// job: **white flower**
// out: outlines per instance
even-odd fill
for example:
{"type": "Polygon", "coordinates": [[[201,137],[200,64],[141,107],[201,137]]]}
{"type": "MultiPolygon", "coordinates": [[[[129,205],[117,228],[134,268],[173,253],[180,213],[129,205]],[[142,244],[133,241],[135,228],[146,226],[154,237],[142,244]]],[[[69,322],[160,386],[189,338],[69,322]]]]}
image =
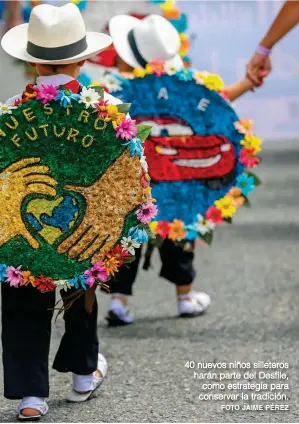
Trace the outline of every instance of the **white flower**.
{"type": "Polygon", "coordinates": [[[165,66],[165,68],[166,74],[171,76],[176,74],[177,70],[178,69],[174,66],[166,63],[165,66]]]}
{"type": "Polygon", "coordinates": [[[198,84],[203,85],[205,79],[208,74],[208,72],[204,71],[200,72],[195,72],[194,71],[193,78],[196,82],[198,84]]]}
{"type": "Polygon", "coordinates": [[[4,114],[11,114],[13,109],[16,109],[17,107],[18,106],[8,105],[4,103],[4,104],[0,102],[0,116],[4,114]]]}
{"type": "Polygon", "coordinates": [[[55,280],[56,286],[57,287],[58,287],[63,290],[66,291],[72,288],[73,286],[66,280],[57,280],[56,282],[55,280]]]}
{"type": "Polygon", "coordinates": [[[143,169],[147,174],[148,172],[148,165],[146,160],[146,156],[142,155],[140,159],[140,162],[143,169]]]}
{"type": "Polygon", "coordinates": [[[123,90],[120,82],[118,79],[111,75],[110,75],[106,77],[104,81],[104,85],[105,85],[109,92],[115,92],[123,90]]]}
{"type": "Polygon", "coordinates": [[[198,221],[195,224],[196,229],[201,235],[205,235],[210,232],[215,228],[215,224],[211,221],[204,218],[202,215],[198,214],[197,217],[198,221]]]}
{"type": "Polygon", "coordinates": [[[80,94],[81,100],[80,98],[79,103],[84,103],[86,108],[89,108],[90,106],[94,106],[98,103],[100,99],[100,95],[92,88],[83,87],[83,88],[80,94]]]}
{"type": "Polygon", "coordinates": [[[131,238],[131,236],[127,236],[129,237],[123,237],[121,241],[121,244],[124,251],[126,251],[132,255],[135,255],[135,248],[139,248],[140,247],[140,243],[139,243],[134,239],[131,238]]]}

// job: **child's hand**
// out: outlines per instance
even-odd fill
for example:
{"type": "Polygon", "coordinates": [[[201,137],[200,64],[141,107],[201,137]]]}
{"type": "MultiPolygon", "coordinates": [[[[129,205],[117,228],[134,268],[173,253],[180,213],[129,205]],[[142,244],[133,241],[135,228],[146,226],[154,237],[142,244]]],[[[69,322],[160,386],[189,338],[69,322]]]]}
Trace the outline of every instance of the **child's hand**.
{"type": "MultiPolygon", "coordinates": [[[[132,159],[127,150],[115,162],[93,185],[88,187],[70,186],[63,187],[67,190],[78,192],[84,196],[87,205],[85,215],[79,227],[65,240],[58,246],[58,253],[67,253],[70,258],[75,258],[79,261],[87,260],[92,258],[93,263],[99,261],[103,255],[111,250],[121,236],[126,216],[139,205],[143,202],[143,191],[140,183],[139,166],[132,166],[132,159]],[[125,169],[130,178],[123,179],[123,173],[125,169]],[[119,205],[120,196],[123,204],[119,205]]],[[[139,158],[135,159],[139,162],[139,158]]]]}
{"type": "Polygon", "coordinates": [[[251,80],[255,87],[260,87],[263,83],[263,79],[268,76],[272,69],[272,66],[270,57],[257,53],[255,53],[247,65],[246,68],[247,74],[246,72],[246,77],[250,79],[251,80]]]}

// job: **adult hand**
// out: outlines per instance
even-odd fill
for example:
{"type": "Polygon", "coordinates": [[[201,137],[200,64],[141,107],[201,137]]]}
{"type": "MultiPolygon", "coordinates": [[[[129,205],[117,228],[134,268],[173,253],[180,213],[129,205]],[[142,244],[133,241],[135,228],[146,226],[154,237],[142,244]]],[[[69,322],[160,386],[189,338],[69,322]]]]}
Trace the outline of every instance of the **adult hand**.
{"type": "Polygon", "coordinates": [[[271,60],[269,56],[264,55],[257,53],[255,53],[249,62],[246,68],[247,72],[246,76],[253,82],[255,86],[259,87],[263,83],[263,79],[267,76],[268,76],[272,69],[271,60]]]}
{"type": "Polygon", "coordinates": [[[32,248],[37,249],[40,245],[38,241],[34,239],[27,229],[22,219],[21,212],[21,205],[26,196],[30,194],[38,194],[55,197],[57,192],[55,191],[56,181],[48,175],[49,170],[48,166],[39,165],[40,158],[25,158],[9,166],[0,172],[0,246],[1,246],[16,236],[23,236],[32,248]]]}
{"type": "Polygon", "coordinates": [[[111,250],[121,235],[126,217],[129,213],[142,203],[143,199],[143,191],[140,180],[141,174],[139,159],[130,157],[129,152],[125,151],[91,187],[67,186],[64,189],[81,193],[84,197],[86,202],[86,210],[84,218],[78,228],[65,240],[58,247],[58,253],[67,253],[70,258],[76,258],[79,262],[92,258],[92,262],[94,263],[102,259],[103,255],[111,250]]]}

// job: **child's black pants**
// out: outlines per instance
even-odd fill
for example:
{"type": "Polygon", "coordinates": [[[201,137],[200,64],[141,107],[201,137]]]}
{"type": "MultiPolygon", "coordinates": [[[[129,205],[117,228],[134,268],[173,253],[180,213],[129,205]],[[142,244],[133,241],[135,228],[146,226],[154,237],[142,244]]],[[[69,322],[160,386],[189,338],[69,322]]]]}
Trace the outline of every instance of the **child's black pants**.
{"type": "MultiPolygon", "coordinates": [[[[162,265],[160,272],[160,276],[172,283],[179,286],[192,284],[196,274],[193,264],[194,254],[194,243],[188,243],[189,248],[185,249],[181,246],[176,245],[175,243],[168,239],[167,238],[159,249],[162,265]]],[[[117,293],[125,295],[132,295],[132,287],[136,278],[141,257],[141,249],[136,249],[135,254],[136,260],[127,266],[123,266],[117,274],[115,279],[111,284],[111,293],[117,293]]]]}
{"type": "MultiPolygon", "coordinates": [[[[2,336],[4,379],[4,396],[9,399],[19,399],[27,396],[48,397],[49,391],[48,359],[49,355],[51,331],[51,323],[55,301],[55,292],[41,293],[34,287],[25,287],[15,288],[3,283],[2,288],[2,336]]],[[[97,333],[97,304],[96,299],[91,315],[86,312],[84,302],[84,296],[82,296],[64,313],[65,329],[59,348],[54,361],[53,368],[60,372],[71,372],[81,375],[89,375],[97,369],[98,351],[99,347],[97,333]]],[[[60,295],[64,298],[70,295],[74,290],[62,291],[60,295]]]]}

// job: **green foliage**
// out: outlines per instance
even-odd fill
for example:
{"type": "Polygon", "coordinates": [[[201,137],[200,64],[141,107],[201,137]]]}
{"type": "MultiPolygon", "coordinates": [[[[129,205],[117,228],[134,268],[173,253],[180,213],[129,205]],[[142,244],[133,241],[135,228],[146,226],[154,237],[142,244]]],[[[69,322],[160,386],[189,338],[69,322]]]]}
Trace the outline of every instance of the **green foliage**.
{"type": "Polygon", "coordinates": [[[148,125],[139,124],[138,126],[137,124],[138,130],[138,132],[136,136],[138,138],[142,141],[145,141],[148,137],[150,134],[152,127],[148,125]]]}

